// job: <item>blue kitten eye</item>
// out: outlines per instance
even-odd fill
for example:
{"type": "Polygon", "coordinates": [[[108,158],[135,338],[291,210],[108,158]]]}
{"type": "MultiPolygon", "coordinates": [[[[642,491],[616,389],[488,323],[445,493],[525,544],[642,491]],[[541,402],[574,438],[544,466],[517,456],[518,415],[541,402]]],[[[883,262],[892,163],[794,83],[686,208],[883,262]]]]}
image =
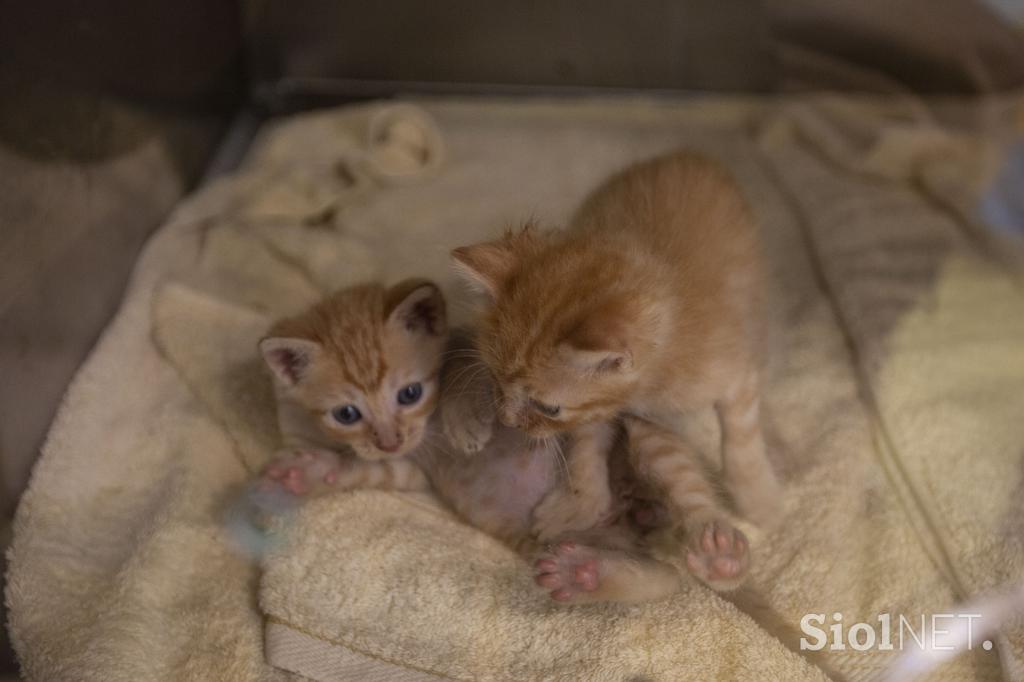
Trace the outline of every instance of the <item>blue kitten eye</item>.
{"type": "Polygon", "coordinates": [[[354,405],[345,405],[333,409],[331,413],[332,417],[338,422],[345,425],[350,425],[359,421],[362,416],[360,411],[354,405]]]}
{"type": "Polygon", "coordinates": [[[405,405],[411,405],[419,401],[422,395],[422,385],[418,382],[403,387],[398,393],[397,399],[400,404],[405,405]]]}

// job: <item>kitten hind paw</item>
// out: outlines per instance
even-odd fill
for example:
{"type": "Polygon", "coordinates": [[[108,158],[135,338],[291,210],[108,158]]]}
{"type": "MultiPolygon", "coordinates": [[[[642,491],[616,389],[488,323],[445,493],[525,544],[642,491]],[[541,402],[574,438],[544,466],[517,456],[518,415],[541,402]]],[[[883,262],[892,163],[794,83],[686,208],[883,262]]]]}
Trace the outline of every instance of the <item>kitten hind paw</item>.
{"type": "Polygon", "coordinates": [[[550,591],[550,596],[553,600],[561,602],[573,602],[586,601],[600,588],[600,563],[598,553],[592,549],[570,541],[563,541],[558,543],[548,552],[542,555],[534,564],[535,575],[534,580],[537,585],[550,591]]]}
{"type": "Polygon", "coordinates": [[[689,537],[686,560],[687,566],[692,574],[713,589],[726,592],[740,586],[746,577],[750,561],[749,542],[742,532],[723,519],[716,519],[688,530],[689,537]]]}

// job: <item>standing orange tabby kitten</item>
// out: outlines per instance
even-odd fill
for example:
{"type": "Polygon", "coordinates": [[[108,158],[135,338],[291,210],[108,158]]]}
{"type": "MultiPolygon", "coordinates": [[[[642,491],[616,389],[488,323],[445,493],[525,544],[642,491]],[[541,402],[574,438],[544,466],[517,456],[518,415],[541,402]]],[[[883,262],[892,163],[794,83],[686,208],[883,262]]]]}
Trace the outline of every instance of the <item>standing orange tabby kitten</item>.
{"type": "Polygon", "coordinates": [[[625,413],[630,453],[638,473],[662,489],[673,512],[681,515],[690,539],[689,567],[707,580],[739,579],[747,558],[746,538],[730,524],[693,450],[665,430],[685,412],[714,404],[721,425],[724,479],[741,513],[764,522],[779,502],[779,486],[766,455],[760,424],[757,362],[758,300],[761,272],[756,227],[734,181],[724,169],[700,155],[677,153],[637,164],[611,177],[584,202],[565,232],[541,232],[530,226],[495,241],[456,249],[452,254],[461,273],[490,296],[491,304],[479,338],[482,354],[499,384],[500,419],[539,437],[570,430],[574,441],[570,459],[571,487],[553,490],[537,510],[537,530],[542,537],[573,528],[589,526],[610,505],[605,458],[612,431],[608,420],[625,413]],[[716,566],[702,562],[701,548],[712,541],[722,552],[716,566]]]}

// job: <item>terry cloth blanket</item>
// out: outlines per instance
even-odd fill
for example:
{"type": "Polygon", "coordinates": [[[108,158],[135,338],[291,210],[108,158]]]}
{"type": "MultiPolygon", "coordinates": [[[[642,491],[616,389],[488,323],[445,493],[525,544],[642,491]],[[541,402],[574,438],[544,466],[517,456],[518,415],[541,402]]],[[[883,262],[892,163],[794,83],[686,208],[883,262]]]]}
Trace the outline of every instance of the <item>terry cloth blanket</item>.
{"type": "MultiPolygon", "coordinates": [[[[682,146],[705,150],[733,168],[763,225],[771,270],[765,411],[772,455],[786,483],[785,520],[775,532],[753,534],[753,584],[777,616],[797,630],[805,613],[873,626],[890,614],[896,649],[901,615],[920,633],[920,619],[957,612],[957,603],[1013,589],[1024,575],[1024,288],[1005,245],[991,242],[972,209],[1021,122],[1017,101],[925,108],[920,102],[825,99],[773,101],[421,102],[438,127],[416,109],[363,106],[299,116],[264,130],[240,172],[206,187],[180,208],[143,254],[121,311],[71,386],[17,514],[9,577],[10,630],[28,680],[288,679],[294,674],[320,680],[523,679],[874,679],[896,660],[899,650],[797,652],[718,595],[684,580],[679,596],[653,605],[560,608],[533,590],[522,560],[495,542],[458,522],[428,497],[358,491],[317,499],[280,524],[260,567],[246,556],[224,510],[271,453],[276,439],[268,388],[254,346],[271,319],[297,310],[332,288],[363,279],[427,275],[442,283],[458,314],[462,293],[448,270],[447,251],[528,216],[556,224],[608,173],[635,159],[682,146]]],[[[931,679],[1024,680],[1024,624],[1017,618],[955,658],[930,673],[931,679]]],[[[684,426],[712,444],[716,433],[706,415],[697,415],[684,426]]]]}

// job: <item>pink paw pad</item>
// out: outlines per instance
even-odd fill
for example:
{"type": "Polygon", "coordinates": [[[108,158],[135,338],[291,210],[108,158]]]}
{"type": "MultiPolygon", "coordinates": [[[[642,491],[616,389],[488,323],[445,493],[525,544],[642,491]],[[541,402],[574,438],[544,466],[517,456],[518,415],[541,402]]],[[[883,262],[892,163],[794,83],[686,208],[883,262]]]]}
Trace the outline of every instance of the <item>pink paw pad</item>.
{"type": "Polygon", "coordinates": [[[732,589],[741,583],[748,569],[750,557],[749,544],[744,534],[723,519],[709,522],[690,539],[686,562],[689,570],[697,577],[715,589],[732,589]]]}
{"type": "Polygon", "coordinates": [[[338,482],[339,462],[334,453],[297,450],[290,452],[270,463],[265,470],[263,476],[264,481],[263,485],[276,484],[295,495],[302,496],[312,493],[321,483],[327,486],[333,486],[338,482]]]}
{"type": "Polygon", "coordinates": [[[284,487],[294,494],[301,495],[308,492],[308,485],[306,479],[304,470],[297,467],[289,467],[281,480],[284,487]]]}
{"type": "Polygon", "coordinates": [[[581,546],[573,542],[565,541],[559,543],[550,551],[535,562],[535,583],[540,586],[549,590],[552,599],[563,602],[571,601],[580,594],[597,590],[600,586],[600,564],[597,554],[593,549],[581,546]]]}

